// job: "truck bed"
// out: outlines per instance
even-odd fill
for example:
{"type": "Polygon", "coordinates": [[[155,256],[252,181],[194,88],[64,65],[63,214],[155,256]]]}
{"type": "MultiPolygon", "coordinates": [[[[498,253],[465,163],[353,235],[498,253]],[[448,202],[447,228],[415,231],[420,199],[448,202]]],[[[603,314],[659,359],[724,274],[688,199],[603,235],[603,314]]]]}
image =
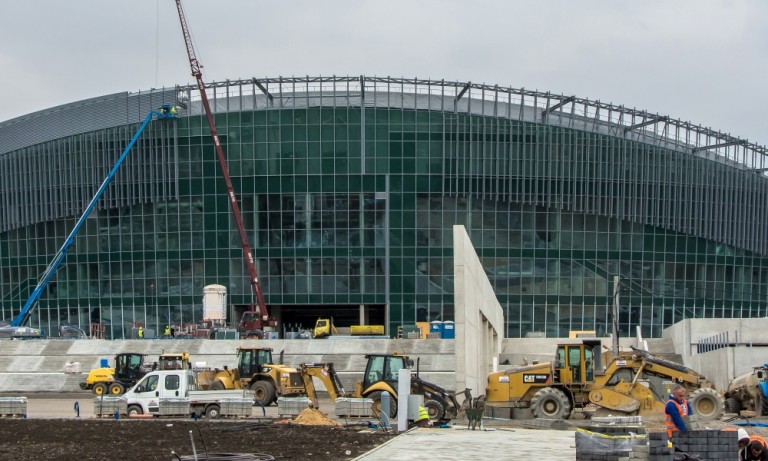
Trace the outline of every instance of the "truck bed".
{"type": "Polygon", "coordinates": [[[249,391],[245,390],[197,390],[197,391],[188,391],[188,397],[191,403],[195,402],[206,401],[206,402],[227,399],[234,399],[253,398],[253,394],[249,391]]]}

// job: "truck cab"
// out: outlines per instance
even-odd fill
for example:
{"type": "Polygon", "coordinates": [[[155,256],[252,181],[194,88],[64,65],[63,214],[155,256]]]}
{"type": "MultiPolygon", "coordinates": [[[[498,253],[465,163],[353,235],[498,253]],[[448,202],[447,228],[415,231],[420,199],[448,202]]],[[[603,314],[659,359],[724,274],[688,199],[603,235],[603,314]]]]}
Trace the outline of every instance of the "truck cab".
{"type": "Polygon", "coordinates": [[[177,370],[157,371],[149,373],[125,394],[128,411],[128,415],[145,414],[159,414],[160,399],[186,398],[190,390],[196,390],[194,372],[188,370],[177,370]]]}

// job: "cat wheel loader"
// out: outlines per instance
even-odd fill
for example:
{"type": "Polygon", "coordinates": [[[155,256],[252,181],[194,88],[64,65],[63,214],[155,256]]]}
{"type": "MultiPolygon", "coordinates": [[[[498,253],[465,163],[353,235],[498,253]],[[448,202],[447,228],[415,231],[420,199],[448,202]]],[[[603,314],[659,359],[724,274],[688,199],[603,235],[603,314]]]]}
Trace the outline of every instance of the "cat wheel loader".
{"type": "Polygon", "coordinates": [[[278,396],[301,395],[305,393],[304,386],[299,372],[295,369],[273,361],[271,348],[259,347],[240,347],[237,351],[237,368],[231,369],[225,366],[223,370],[202,371],[197,375],[198,385],[205,389],[215,390],[234,389],[251,389],[254,393],[254,402],[264,406],[268,406],[277,401],[278,396]]]}
{"type": "Polygon", "coordinates": [[[584,340],[578,343],[558,344],[554,361],[518,367],[489,374],[484,405],[497,409],[517,409],[528,409],[533,418],[568,419],[574,410],[582,410],[585,416],[612,415],[639,415],[663,412],[673,385],[680,384],[686,389],[689,402],[699,421],[719,419],[724,411],[724,400],[704,376],[693,370],[676,363],[655,356],[647,351],[634,348],[630,351],[624,351],[615,356],[611,353],[601,354],[601,342],[597,340],[584,340]]]}
{"type": "MultiPolygon", "coordinates": [[[[408,356],[395,354],[371,354],[366,356],[367,362],[363,380],[356,383],[355,390],[350,393],[345,391],[332,363],[301,364],[299,370],[308,396],[313,405],[317,407],[317,395],[312,378],[318,378],[324,385],[332,401],[342,397],[357,398],[368,398],[373,400],[373,412],[378,415],[381,411],[381,396],[384,391],[389,392],[391,396],[390,416],[394,417],[397,412],[397,398],[399,369],[411,369],[413,362],[408,356]]],[[[457,418],[461,408],[456,398],[456,394],[420,378],[417,374],[411,374],[411,394],[424,396],[424,405],[432,421],[448,421],[457,418]]],[[[464,391],[465,398],[472,398],[468,390],[464,391]]]]}

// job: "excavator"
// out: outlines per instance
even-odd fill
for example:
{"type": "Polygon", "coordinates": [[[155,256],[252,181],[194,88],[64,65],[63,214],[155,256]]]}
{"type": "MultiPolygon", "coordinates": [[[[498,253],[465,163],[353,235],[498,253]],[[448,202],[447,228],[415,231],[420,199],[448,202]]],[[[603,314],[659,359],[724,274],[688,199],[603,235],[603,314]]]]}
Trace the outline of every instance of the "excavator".
{"type": "MultiPolygon", "coordinates": [[[[324,385],[332,401],[342,397],[353,398],[367,398],[373,401],[372,411],[378,415],[381,411],[381,396],[384,391],[389,392],[392,397],[389,415],[393,418],[397,412],[397,399],[398,377],[400,369],[411,369],[413,362],[408,356],[395,354],[366,354],[367,364],[363,381],[358,381],[353,392],[349,393],[345,391],[332,363],[300,363],[299,371],[311,404],[316,408],[318,404],[317,395],[312,378],[318,378],[324,385]]],[[[411,374],[411,393],[425,396],[424,405],[432,421],[446,422],[456,418],[462,408],[456,397],[456,393],[450,392],[441,387],[420,378],[417,374],[411,374]]],[[[465,399],[471,400],[470,390],[464,390],[465,399]]]]}
{"type": "Polygon", "coordinates": [[[587,339],[580,342],[558,344],[554,361],[522,366],[489,374],[484,406],[500,409],[527,409],[534,418],[567,419],[576,408],[582,410],[585,416],[612,415],[662,414],[673,384],[681,384],[688,392],[688,400],[700,422],[721,418],[724,410],[724,400],[707,379],[697,372],[674,362],[656,356],[647,351],[635,348],[629,351],[601,354],[601,340],[587,339]],[[600,362],[606,363],[604,369],[600,362]]]}

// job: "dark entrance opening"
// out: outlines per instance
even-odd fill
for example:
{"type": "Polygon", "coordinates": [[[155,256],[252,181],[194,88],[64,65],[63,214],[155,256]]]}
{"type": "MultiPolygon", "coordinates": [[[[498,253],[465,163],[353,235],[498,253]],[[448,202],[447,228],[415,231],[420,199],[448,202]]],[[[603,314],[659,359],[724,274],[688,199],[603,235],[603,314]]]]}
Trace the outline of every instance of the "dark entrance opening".
{"type": "MultiPolygon", "coordinates": [[[[324,305],[320,307],[313,305],[302,305],[288,306],[284,305],[274,309],[279,315],[281,322],[281,331],[296,331],[300,329],[312,331],[318,318],[333,318],[335,327],[347,327],[360,324],[360,307],[356,305],[324,305]]],[[[374,325],[385,325],[385,305],[365,305],[365,312],[366,320],[363,324],[374,325]]]]}

